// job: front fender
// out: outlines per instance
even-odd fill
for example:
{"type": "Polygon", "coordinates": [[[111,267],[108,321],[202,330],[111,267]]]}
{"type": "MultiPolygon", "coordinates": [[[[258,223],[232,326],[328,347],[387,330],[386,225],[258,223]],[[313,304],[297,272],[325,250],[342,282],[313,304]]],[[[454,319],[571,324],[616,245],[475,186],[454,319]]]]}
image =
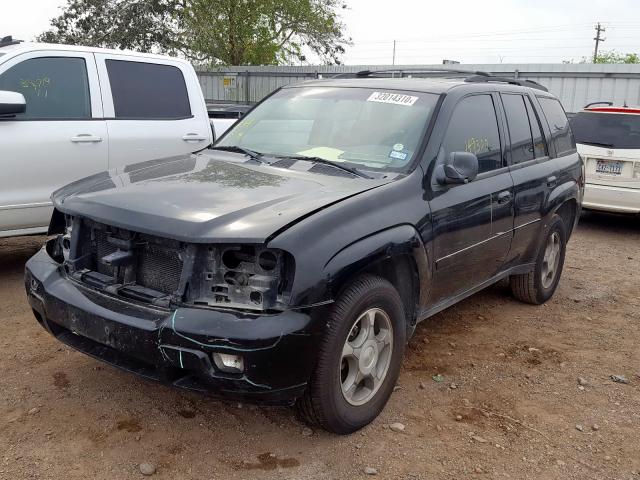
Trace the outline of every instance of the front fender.
{"type": "Polygon", "coordinates": [[[328,294],[334,297],[346,280],[363,271],[369,266],[384,260],[402,256],[406,256],[411,259],[417,275],[419,305],[425,305],[428,296],[431,272],[426,251],[420,235],[412,225],[401,225],[381,231],[359,240],[347,246],[333,256],[324,267],[322,276],[328,280],[328,294]]]}
{"type": "Polygon", "coordinates": [[[296,223],[270,240],[267,246],[289,252],[295,260],[294,274],[287,303],[292,309],[334,300],[339,280],[359,270],[369,262],[395,255],[409,255],[411,260],[425,272],[429,272],[425,251],[416,228],[429,212],[429,203],[413,193],[422,191],[422,172],[415,172],[410,175],[331,205],[296,223]]]}

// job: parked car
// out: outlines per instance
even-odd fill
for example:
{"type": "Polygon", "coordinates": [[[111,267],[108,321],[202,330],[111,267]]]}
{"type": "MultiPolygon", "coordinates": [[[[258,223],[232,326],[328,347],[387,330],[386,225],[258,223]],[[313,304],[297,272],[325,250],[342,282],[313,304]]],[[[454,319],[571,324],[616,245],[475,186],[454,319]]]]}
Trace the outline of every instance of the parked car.
{"type": "Polygon", "coordinates": [[[566,244],[576,224],[582,199],[583,167],[560,101],[534,83],[481,76],[463,79],[387,78],[366,78],[314,81],[278,90],[239,121],[212,148],[203,152],[111,171],[72,184],[54,193],[55,210],[49,235],[57,235],[26,264],[26,290],[37,321],[61,341],[91,356],[146,377],[235,399],[272,404],[296,405],[309,421],[336,433],[351,433],[372,421],[385,406],[396,382],[406,344],[417,323],[500,280],[509,278],[514,297],[532,304],[542,304],[554,294],[562,272],[566,244]]]}
{"type": "Polygon", "coordinates": [[[8,37],[0,40],[0,196],[0,237],[45,233],[52,213],[51,195],[54,190],[75,180],[116,167],[166,156],[187,154],[204,148],[212,143],[212,131],[202,92],[194,69],[188,62],[176,58],[94,48],[18,42],[8,37]]]}
{"type": "Polygon", "coordinates": [[[215,130],[216,138],[218,138],[239,119],[247,113],[254,105],[243,103],[207,103],[207,109],[210,120],[216,126],[215,130]]]}
{"type": "Polygon", "coordinates": [[[640,109],[626,106],[613,106],[613,102],[598,102],[587,106],[570,121],[575,134],[578,150],[584,159],[586,168],[586,184],[583,205],[585,209],[632,214],[640,214],[640,109]]]}

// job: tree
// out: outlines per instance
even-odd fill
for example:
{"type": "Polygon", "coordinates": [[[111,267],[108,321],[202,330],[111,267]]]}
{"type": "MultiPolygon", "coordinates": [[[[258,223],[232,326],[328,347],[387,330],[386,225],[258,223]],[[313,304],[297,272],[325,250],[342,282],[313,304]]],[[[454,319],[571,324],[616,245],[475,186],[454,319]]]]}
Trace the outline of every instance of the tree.
{"type": "Polygon", "coordinates": [[[38,40],[43,42],[125,49],[131,49],[146,52],[154,52],[175,53],[186,49],[178,33],[178,19],[185,5],[181,0],[69,0],[61,15],[51,21],[52,28],[41,35],[38,40]]]}
{"type": "Polygon", "coordinates": [[[343,34],[344,27],[339,15],[339,8],[347,8],[338,0],[68,0],[68,4],[60,16],[52,20],[52,29],[39,36],[40,41],[170,53],[181,52],[185,57],[205,63],[245,65],[280,64],[296,60],[304,60],[306,51],[314,53],[327,63],[339,63],[345,45],[351,42],[343,34]]]}
{"type": "Polygon", "coordinates": [[[620,54],[613,50],[599,53],[596,57],[594,63],[601,64],[636,64],[640,63],[640,57],[635,53],[620,54]]]}
{"type": "Polygon", "coordinates": [[[282,64],[295,60],[304,60],[305,46],[327,63],[340,63],[339,57],[344,51],[343,44],[351,43],[343,34],[344,27],[337,13],[338,8],[347,8],[336,0],[192,0],[182,21],[189,36],[189,43],[203,58],[213,63],[240,65],[282,64]]]}

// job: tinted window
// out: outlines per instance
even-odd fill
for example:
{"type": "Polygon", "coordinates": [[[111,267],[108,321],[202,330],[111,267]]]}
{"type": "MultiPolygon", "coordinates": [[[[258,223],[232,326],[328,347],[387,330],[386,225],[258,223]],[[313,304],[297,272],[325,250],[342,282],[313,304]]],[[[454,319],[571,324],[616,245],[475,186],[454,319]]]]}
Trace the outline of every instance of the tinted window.
{"type": "Polygon", "coordinates": [[[173,119],[191,117],[191,112],[186,85],[182,72],[177,67],[147,63],[113,60],[107,60],[106,64],[112,93],[116,118],[143,119],[173,119]]]}
{"type": "Polygon", "coordinates": [[[550,127],[552,139],[558,156],[568,153],[575,149],[575,142],[570,128],[569,123],[563,108],[557,99],[543,97],[539,97],[540,104],[550,127]]]}
{"type": "Polygon", "coordinates": [[[49,57],[26,60],[10,68],[0,76],[0,89],[22,93],[26,100],[26,112],[16,117],[25,119],[45,119],[49,118],[70,119],[82,119],[91,117],[89,86],[85,61],[81,58],[49,57]]]}
{"type": "Polygon", "coordinates": [[[500,168],[502,164],[501,148],[494,104],[491,95],[475,95],[464,99],[457,105],[451,118],[443,144],[444,153],[447,157],[451,152],[465,151],[473,153],[478,157],[480,173],[500,168]]]}
{"type": "Polygon", "coordinates": [[[628,114],[591,112],[579,112],[575,117],[571,119],[571,126],[575,136],[576,142],[609,148],[622,149],[640,149],[640,115],[628,114]]]}
{"type": "Polygon", "coordinates": [[[531,128],[523,96],[521,95],[502,95],[502,99],[507,119],[511,143],[511,158],[513,165],[534,159],[534,151],[531,128]]]}
{"type": "Polygon", "coordinates": [[[548,152],[545,138],[543,136],[539,118],[538,117],[533,106],[531,99],[527,97],[526,105],[533,136],[535,156],[537,158],[548,156],[548,152]]]}

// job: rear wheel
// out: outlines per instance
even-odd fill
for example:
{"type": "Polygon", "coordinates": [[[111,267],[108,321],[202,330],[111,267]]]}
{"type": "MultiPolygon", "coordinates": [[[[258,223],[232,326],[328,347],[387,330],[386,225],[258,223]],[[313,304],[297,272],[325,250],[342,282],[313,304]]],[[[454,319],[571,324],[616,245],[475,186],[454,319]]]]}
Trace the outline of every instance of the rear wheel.
{"type": "Polygon", "coordinates": [[[560,216],[554,215],[548,228],[539,251],[534,270],[526,274],[510,276],[510,283],[511,291],[515,298],[524,302],[534,304],[543,304],[552,297],[557,287],[563,268],[566,250],[566,242],[567,230],[563,220],[560,216]]]}
{"type": "Polygon", "coordinates": [[[332,308],[328,322],[328,331],[321,343],[318,362],[305,395],[298,402],[299,410],[308,422],[316,424],[329,431],[342,434],[352,433],[374,420],[384,407],[392,392],[398,376],[406,340],[406,328],[403,304],[397,291],[389,282],[379,277],[367,275],[358,278],[342,294],[332,308]]]}

